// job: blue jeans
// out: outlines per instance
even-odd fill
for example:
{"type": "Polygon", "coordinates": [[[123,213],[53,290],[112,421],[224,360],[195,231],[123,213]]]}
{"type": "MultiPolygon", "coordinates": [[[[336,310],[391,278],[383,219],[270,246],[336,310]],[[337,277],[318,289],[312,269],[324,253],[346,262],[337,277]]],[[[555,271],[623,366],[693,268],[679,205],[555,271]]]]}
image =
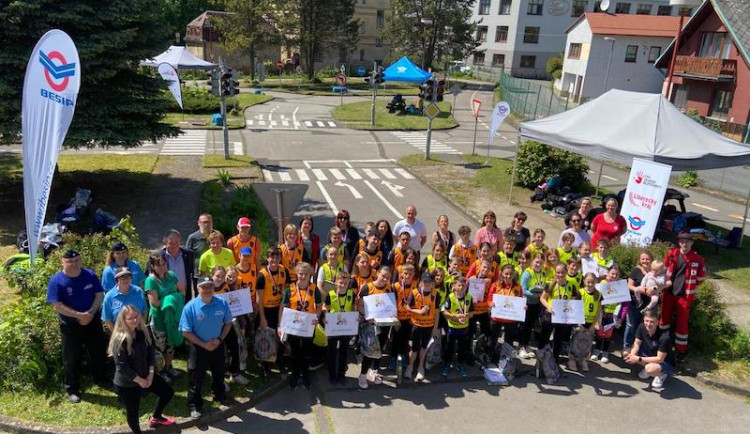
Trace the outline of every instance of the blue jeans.
{"type": "Polygon", "coordinates": [[[623,348],[629,348],[633,345],[635,338],[635,333],[638,327],[643,320],[642,314],[638,308],[635,304],[631,302],[630,308],[627,314],[625,331],[624,332],[623,348]]]}

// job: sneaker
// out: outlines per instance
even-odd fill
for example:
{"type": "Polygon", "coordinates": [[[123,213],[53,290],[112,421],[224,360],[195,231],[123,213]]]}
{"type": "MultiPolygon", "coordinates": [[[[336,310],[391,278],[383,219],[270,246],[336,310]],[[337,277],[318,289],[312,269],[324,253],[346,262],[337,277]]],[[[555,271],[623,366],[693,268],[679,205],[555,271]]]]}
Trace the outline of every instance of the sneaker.
{"type": "Polygon", "coordinates": [[[323,362],[320,362],[313,365],[309,366],[308,371],[313,371],[318,369],[325,365],[324,364],[323,362]]]}
{"type": "Polygon", "coordinates": [[[664,387],[664,384],[667,378],[667,374],[661,374],[656,377],[655,376],[651,384],[651,387],[655,389],[660,389],[664,387]]]}
{"type": "Polygon", "coordinates": [[[607,352],[602,352],[601,355],[600,359],[602,362],[603,363],[609,363],[609,353],[607,352]]]}
{"type": "Polygon", "coordinates": [[[405,368],[404,373],[404,378],[409,380],[412,379],[413,371],[413,366],[409,365],[405,368]]]}
{"type": "Polygon", "coordinates": [[[169,417],[165,417],[157,418],[151,417],[149,420],[149,425],[151,428],[155,428],[159,426],[171,426],[175,424],[175,422],[174,418],[169,417]]]}
{"type": "Polygon", "coordinates": [[[194,419],[198,419],[202,417],[202,413],[201,411],[196,409],[192,409],[190,412],[190,417],[194,419]]]}
{"type": "Polygon", "coordinates": [[[174,378],[178,378],[181,374],[181,372],[176,369],[172,368],[174,367],[168,367],[170,368],[166,368],[165,371],[168,375],[174,378]]]}
{"type": "Polygon", "coordinates": [[[450,366],[449,364],[445,364],[441,371],[441,375],[445,377],[448,377],[450,373],[450,366]]]}
{"type": "Polygon", "coordinates": [[[457,369],[459,374],[462,377],[460,378],[464,378],[468,377],[468,373],[464,364],[459,364],[457,369]]]}
{"type": "Polygon", "coordinates": [[[587,372],[589,371],[589,367],[587,361],[584,359],[580,361],[580,367],[582,372],[587,372]]]}
{"type": "Polygon", "coordinates": [[[649,375],[644,368],[638,373],[638,377],[643,380],[645,380],[649,379],[650,376],[649,375]]]}
{"type": "Polygon", "coordinates": [[[367,389],[368,387],[368,383],[366,375],[359,375],[358,380],[358,385],[360,389],[367,389]]]}
{"type": "Polygon", "coordinates": [[[529,359],[531,358],[531,354],[528,350],[525,346],[521,348],[518,354],[519,357],[523,359],[529,359]]]}
{"type": "Polygon", "coordinates": [[[74,404],[80,403],[81,399],[79,394],[77,393],[69,393],[67,397],[68,397],[69,402],[73,403],[74,404]]]}
{"type": "Polygon", "coordinates": [[[574,359],[572,359],[572,358],[568,360],[567,365],[568,370],[573,371],[577,371],[577,365],[574,359]]]}
{"type": "Polygon", "coordinates": [[[230,380],[234,383],[241,385],[245,385],[249,384],[249,380],[240,374],[234,374],[236,375],[231,375],[230,380]]]}
{"type": "Polygon", "coordinates": [[[594,350],[591,355],[590,358],[591,361],[595,361],[599,360],[599,354],[600,354],[599,350],[594,350]]]}
{"type": "Polygon", "coordinates": [[[421,382],[424,381],[425,378],[423,369],[419,369],[415,379],[417,382],[421,382]]]}
{"type": "Polygon", "coordinates": [[[374,384],[378,385],[382,384],[383,379],[381,375],[377,370],[374,370],[373,381],[374,384]]]}

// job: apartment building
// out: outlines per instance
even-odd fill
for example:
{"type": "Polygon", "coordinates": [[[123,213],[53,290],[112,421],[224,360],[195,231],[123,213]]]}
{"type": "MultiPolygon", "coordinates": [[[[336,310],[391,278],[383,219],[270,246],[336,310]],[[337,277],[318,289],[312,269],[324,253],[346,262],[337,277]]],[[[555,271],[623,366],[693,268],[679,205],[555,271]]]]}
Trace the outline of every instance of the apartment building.
{"type": "MultiPolygon", "coordinates": [[[[545,68],[547,58],[564,53],[566,42],[566,29],[579,17],[587,12],[599,12],[601,2],[597,0],[477,0],[474,5],[472,20],[477,24],[476,37],[481,43],[476,52],[468,59],[466,63],[484,67],[501,67],[507,72],[515,76],[531,78],[548,78],[545,68]]],[[[692,8],[677,8],[669,5],[669,0],[635,0],[627,1],[611,0],[608,12],[619,14],[664,15],[692,14],[692,8]]]]}

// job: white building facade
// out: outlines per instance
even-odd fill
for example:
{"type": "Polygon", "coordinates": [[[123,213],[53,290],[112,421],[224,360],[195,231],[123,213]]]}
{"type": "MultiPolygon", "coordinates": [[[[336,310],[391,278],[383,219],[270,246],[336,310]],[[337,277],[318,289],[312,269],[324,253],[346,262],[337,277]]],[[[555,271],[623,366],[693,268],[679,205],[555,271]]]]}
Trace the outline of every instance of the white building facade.
{"type": "MultiPolygon", "coordinates": [[[[477,25],[476,37],[482,44],[466,62],[480,67],[501,67],[507,72],[515,76],[533,78],[548,78],[545,67],[548,58],[563,53],[566,45],[566,29],[579,17],[587,12],[598,12],[601,1],[595,0],[475,0],[472,19],[477,25]]],[[[681,11],[669,5],[669,0],[638,0],[626,1],[610,0],[609,12],[621,14],[662,15],[678,15],[681,11]]],[[[683,10],[682,13],[690,14],[693,10],[683,10]]]]}

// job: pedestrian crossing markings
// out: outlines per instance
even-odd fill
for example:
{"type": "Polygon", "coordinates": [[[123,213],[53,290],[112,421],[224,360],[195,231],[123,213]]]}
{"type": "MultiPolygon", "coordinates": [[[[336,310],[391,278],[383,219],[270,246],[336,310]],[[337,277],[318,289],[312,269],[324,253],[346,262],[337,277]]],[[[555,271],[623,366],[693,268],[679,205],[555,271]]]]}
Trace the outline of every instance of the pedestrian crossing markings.
{"type": "Polygon", "coordinates": [[[390,180],[401,179],[411,180],[416,178],[407,171],[401,168],[377,168],[373,169],[367,168],[358,169],[350,168],[344,170],[336,168],[322,169],[317,168],[313,169],[273,170],[266,169],[262,169],[264,179],[268,182],[307,182],[311,180],[320,181],[342,181],[350,179],[353,180],[377,180],[386,179],[390,180]]]}
{"type": "MultiPolygon", "coordinates": [[[[426,134],[419,132],[392,132],[398,139],[402,140],[423,152],[426,151],[426,134]]],[[[445,145],[442,142],[432,139],[430,149],[432,153],[452,154],[461,155],[461,152],[449,146],[445,145]]]]}
{"type": "Polygon", "coordinates": [[[185,130],[183,133],[176,137],[172,137],[165,140],[161,150],[161,155],[202,155],[205,153],[207,133],[207,130],[185,130]]]}

